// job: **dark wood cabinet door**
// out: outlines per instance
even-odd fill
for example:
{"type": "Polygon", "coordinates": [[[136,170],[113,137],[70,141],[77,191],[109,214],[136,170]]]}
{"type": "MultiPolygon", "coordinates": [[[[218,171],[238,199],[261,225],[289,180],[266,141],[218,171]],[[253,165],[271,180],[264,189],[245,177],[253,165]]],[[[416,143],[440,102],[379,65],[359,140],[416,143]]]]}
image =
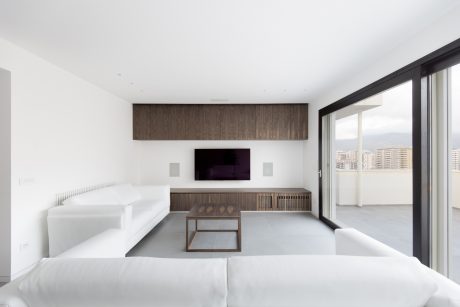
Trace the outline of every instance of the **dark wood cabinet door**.
{"type": "Polygon", "coordinates": [[[290,120],[289,139],[296,140],[303,140],[308,138],[308,104],[291,104],[290,107],[290,120]]]}
{"type": "Polygon", "coordinates": [[[261,140],[270,140],[271,138],[271,131],[273,123],[272,112],[272,105],[256,105],[256,139],[261,140]]]}
{"type": "Polygon", "coordinates": [[[201,124],[201,131],[202,131],[200,139],[209,140],[221,140],[222,132],[222,117],[223,113],[222,110],[222,106],[218,105],[205,105],[202,109],[203,118],[201,124]]]}
{"type": "Polygon", "coordinates": [[[221,140],[256,140],[256,124],[255,115],[256,105],[223,105],[221,110],[222,112],[221,140]]]}
{"type": "Polygon", "coordinates": [[[149,105],[133,105],[133,139],[136,140],[149,140],[149,129],[148,125],[150,113],[149,115],[149,105]]]}
{"type": "Polygon", "coordinates": [[[170,127],[169,118],[172,117],[170,113],[171,109],[165,106],[166,105],[162,105],[157,108],[149,107],[148,112],[148,123],[147,121],[148,136],[150,140],[167,140],[170,138],[169,131],[170,127]]]}
{"type": "Polygon", "coordinates": [[[202,105],[187,105],[186,108],[186,118],[184,119],[187,128],[185,140],[199,140],[204,139],[204,131],[207,128],[204,123],[204,111],[202,105]]]}
{"type": "Polygon", "coordinates": [[[188,125],[189,119],[187,110],[189,109],[187,105],[167,105],[166,108],[168,110],[166,119],[167,121],[166,128],[167,126],[168,139],[173,140],[186,140],[188,136],[188,125]]]}
{"type": "Polygon", "coordinates": [[[290,140],[290,130],[291,126],[290,124],[291,118],[290,105],[284,104],[272,105],[272,128],[270,132],[270,140],[290,140]]]}
{"type": "Polygon", "coordinates": [[[290,140],[290,131],[291,127],[290,122],[291,118],[290,105],[286,104],[266,104],[264,105],[257,105],[256,111],[257,139],[274,140],[290,140]]]}

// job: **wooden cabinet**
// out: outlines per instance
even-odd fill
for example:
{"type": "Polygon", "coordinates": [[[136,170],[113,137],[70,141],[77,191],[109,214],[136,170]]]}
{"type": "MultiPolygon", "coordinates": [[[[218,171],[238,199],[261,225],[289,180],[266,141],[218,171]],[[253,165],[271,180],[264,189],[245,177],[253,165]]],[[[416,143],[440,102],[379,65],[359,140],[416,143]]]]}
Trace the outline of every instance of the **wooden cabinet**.
{"type": "Polygon", "coordinates": [[[225,140],[252,140],[256,139],[256,121],[254,116],[256,108],[256,105],[226,105],[222,107],[221,135],[220,139],[225,140]]]}
{"type": "Polygon", "coordinates": [[[257,125],[256,132],[257,139],[274,140],[283,140],[296,139],[291,137],[291,129],[296,129],[298,128],[290,124],[293,122],[291,115],[291,111],[292,105],[285,105],[275,104],[273,105],[257,105],[256,117],[256,121],[257,125]]]}
{"type": "Polygon", "coordinates": [[[195,204],[224,204],[237,205],[244,211],[311,211],[311,193],[304,189],[171,189],[171,211],[189,211],[195,204]]]}
{"type": "Polygon", "coordinates": [[[242,104],[232,105],[228,104],[222,105],[211,104],[207,105],[161,104],[133,104],[133,139],[138,140],[305,140],[308,136],[308,104],[242,104]]]}

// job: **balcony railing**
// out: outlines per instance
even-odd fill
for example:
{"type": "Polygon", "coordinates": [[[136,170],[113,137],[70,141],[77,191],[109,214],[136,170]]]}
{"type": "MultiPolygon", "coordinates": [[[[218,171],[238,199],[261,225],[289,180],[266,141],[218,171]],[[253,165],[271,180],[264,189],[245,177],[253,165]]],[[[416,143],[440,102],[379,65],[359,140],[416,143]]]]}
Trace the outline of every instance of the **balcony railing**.
{"type": "MultiPolygon", "coordinates": [[[[361,189],[363,205],[412,205],[412,169],[372,169],[372,170],[362,170],[362,184],[361,189]]],[[[359,189],[358,184],[358,170],[345,170],[337,169],[336,176],[336,189],[337,187],[336,199],[337,205],[357,205],[359,189]]],[[[452,184],[454,188],[452,190],[452,206],[456,208],[460,208],[460,171],[454,170],[452,173],[452,184]]]]}

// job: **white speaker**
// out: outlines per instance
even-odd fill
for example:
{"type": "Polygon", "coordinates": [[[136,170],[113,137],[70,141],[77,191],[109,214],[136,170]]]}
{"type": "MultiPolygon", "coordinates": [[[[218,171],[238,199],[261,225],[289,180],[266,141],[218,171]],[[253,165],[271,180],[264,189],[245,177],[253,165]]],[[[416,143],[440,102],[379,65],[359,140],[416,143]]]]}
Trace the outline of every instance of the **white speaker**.
{"type": "Polygon", "coordinates": [[[263,176],[267,176],[269,177],[273,176],[273,163],[271,162],[264,162],[263,165],[263,176]]]}
{"type": "Polygon", "coordinates": [[[180,177],[180,163],[169,163],[169,177],[180,177]]]}

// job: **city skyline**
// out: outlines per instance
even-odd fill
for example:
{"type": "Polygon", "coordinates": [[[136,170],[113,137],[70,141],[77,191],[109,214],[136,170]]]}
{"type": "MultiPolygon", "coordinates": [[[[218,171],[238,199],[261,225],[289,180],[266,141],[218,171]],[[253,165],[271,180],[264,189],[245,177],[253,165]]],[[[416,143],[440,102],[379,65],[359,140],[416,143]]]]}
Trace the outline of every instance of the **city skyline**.
{"type": "MultiPolygon", "coordinates": [[[[374,151],[366,150],[362,151],[362,170],[377,169],[412,169],[412,147],[389,147],[387,148],[380,148],[374,151]]],[[[336,150],[336,169],[349,170],[354,170],[358,169],[358,150],[336,150]]],[[[451,150],[451,169],[453,170],[460,171],[460,148],[451,150]]]]}
{"type": "MultiPolygon", "coordinates": [[[[362,169],[408,169],[412,168],[412,147],[389,147],[387,148],[380,148],[375,151],[363,150],[362,155],[362,169]]],[[[358,169],[358,151],[356,150],[343,151],[337,150],[336,153],[336,169],[349,169],[351,170],[358,169]]]]}

